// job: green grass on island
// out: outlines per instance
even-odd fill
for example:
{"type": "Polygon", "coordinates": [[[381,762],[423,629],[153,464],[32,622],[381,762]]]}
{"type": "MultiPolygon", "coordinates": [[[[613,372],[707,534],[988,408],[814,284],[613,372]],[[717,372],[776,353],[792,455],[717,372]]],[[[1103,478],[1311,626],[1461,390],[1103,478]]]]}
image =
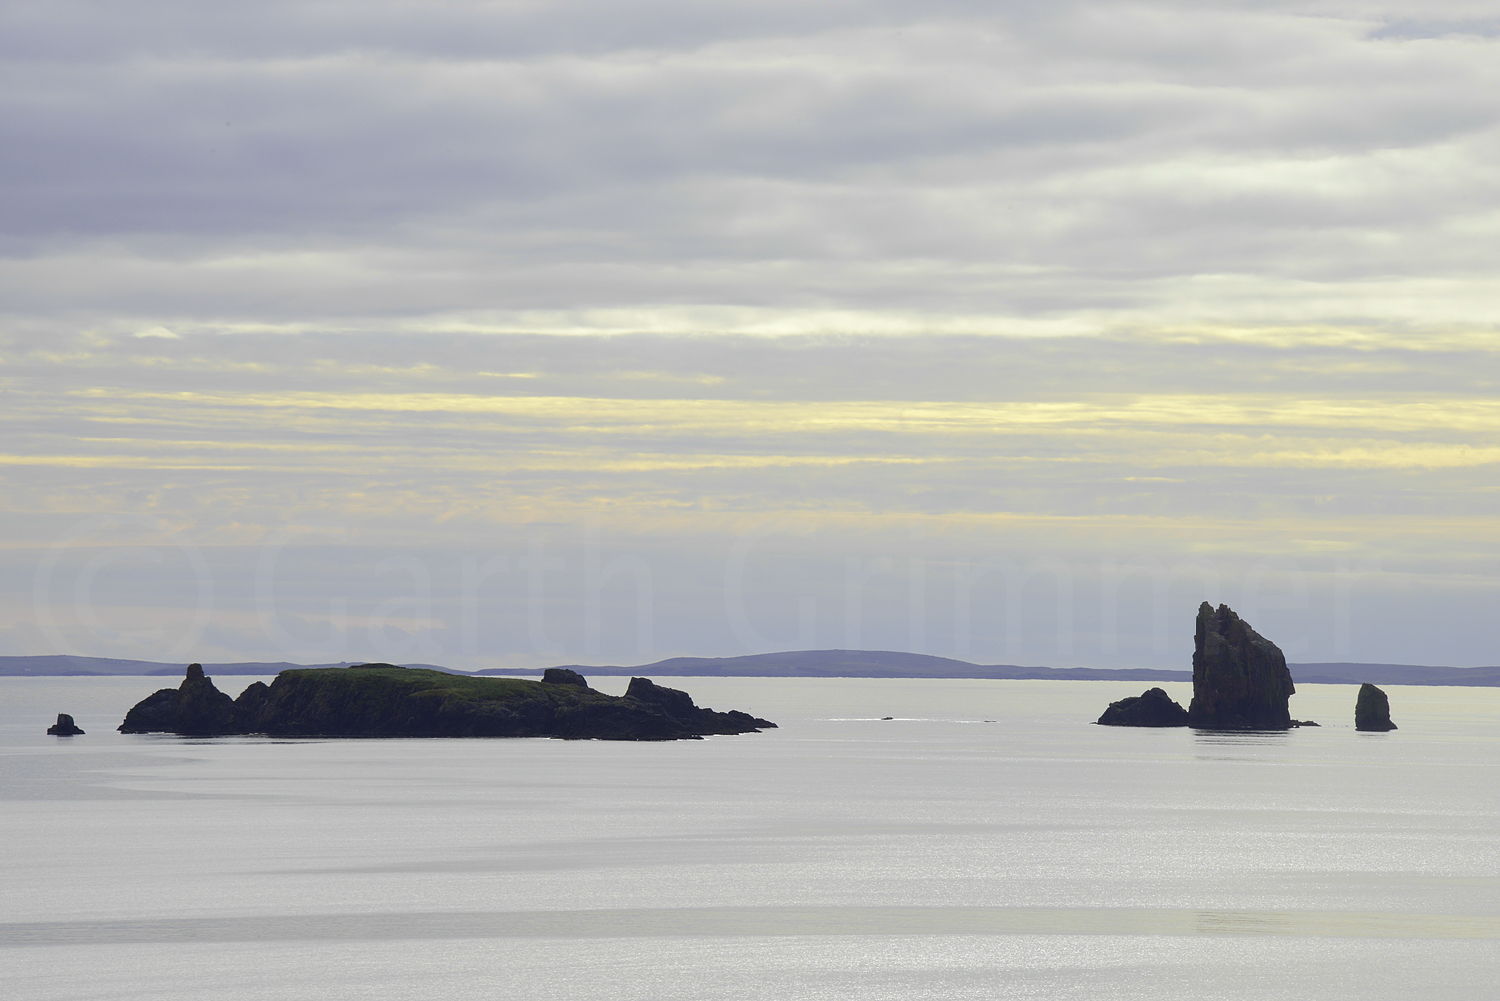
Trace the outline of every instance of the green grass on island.
{"type": "Polygon", "coordinates": [[[281,672],[277,677],[287,679],[287,683],[313,682],[326,692],[369,697],[403,696],[409,698],[428,698],[451,702],[503,701],[520,698],[569,703],[592,700],[612,700],[611,696],[578,685],[548,684],[528,679],[479,677],[456,675],[438,671],[381,664],[338,668],[293,669],[281,672]]]}

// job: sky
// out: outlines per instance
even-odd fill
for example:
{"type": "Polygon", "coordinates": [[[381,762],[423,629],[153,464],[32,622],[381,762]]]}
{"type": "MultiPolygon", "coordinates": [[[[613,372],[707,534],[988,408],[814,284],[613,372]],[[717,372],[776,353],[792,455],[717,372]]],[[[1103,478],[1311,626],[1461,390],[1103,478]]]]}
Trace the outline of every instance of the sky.
{"type": "Polygon", "coordinates": [[[911,650],[985,663],[1187,668],[1198,602],[1228,603],[1296,660],[1478,665],[1500,663],[1490,623],[1500,584],[1500,18],[1482,4],[1342,3],[593,2],[190,4],[148,1],[0,7],[0,654],[66,653],[179,662],[393,660],[480,669],[833,648],[911,650]]]}

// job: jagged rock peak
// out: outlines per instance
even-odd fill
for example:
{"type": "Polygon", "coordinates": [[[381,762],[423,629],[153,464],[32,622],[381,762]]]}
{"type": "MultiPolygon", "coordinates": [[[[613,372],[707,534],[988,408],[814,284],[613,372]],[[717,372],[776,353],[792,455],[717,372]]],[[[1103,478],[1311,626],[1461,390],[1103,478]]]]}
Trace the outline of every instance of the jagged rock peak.
{"type": "Polygon", "coordinates": [[[126,733],[169,732],[187,735],[237,734],[249,732],[232,698],[218,690],[204,673],[200,664],[195,663],[188,666],[184,680],[177,689],[161,689],[133,707],[117,730],[126,733]]]}
{"type": "Polygon", "coordinates": [[[1216,610],[1207,602],[1201,604],[1197,616],[1193,662],[1193,696],[1188,711],[1190,727],[1205,729],[1285,730],[1292,727],[1287,700],[1296,691],[1282,651],[1240,618],[1232,609],[1222,603],[1216,610]]]}
{"type": "Polygon", "coordinates": [[[585,688],[589,687],[584,676],[578,672],[565,668],[546,668],[541,681],[544,683],[576,686],[585,688]]]}
{"type": "Polygon", "coordinates": [[[1146,727],[1172,727],[1188,725],[1188,713],[1182,706],[1171,699],[1162,688],[1150,688],[1140,696],[1130,697],[1111,703],[1096,722],[1100,725],[1146,727]]]}
{"type": "Polygon", "coordinates": [[[1389,701],[1386,693],[1381,689],[1369,683],[1363,683],[1360,688],[1357,697],[1355,711],[1355,729],[1362,731],[1388,731],[1398,729],[1390,717],[1389,701]]]}

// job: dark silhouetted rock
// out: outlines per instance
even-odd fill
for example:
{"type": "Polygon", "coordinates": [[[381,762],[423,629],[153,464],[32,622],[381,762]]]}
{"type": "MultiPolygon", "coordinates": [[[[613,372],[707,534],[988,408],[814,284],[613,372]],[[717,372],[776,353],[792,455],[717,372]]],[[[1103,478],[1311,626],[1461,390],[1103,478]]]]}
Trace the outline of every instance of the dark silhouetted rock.
{"type": "Polygon", "coordinates": [[[1137,697],[1130,697],[1111,703],[1096,722],[1100,725],[1146,727],[1176,727],[1188,725],[1188,712],[1159,688],[1150,688],[1137,697]]]}
{"type": "Polygon", "coordinates": [[[250,684],[235,701],[235,706],[244,721],[252,721],[261,717],[265,710],[265,706],[269,697],[270,686],[258,681],[250,684]]]}
{"type": "Polygon", "coordinates": [[[166,732],[187,735],[213,735],[240,734],[250,732],[243,715],[231,698],[217,689],[198,663],[188,665],[185,679],[177,689],[161,689],[132,708],[118,730],[125,733],[166,732]]]}
{"type": "Polygon", "coordinates": [[[1216,610],[1205,601],[1200,607],[1197,618],[1193,667],[1193,696],[1188,711],[1188,724],[1198,729],[1287,730],[1292,725],[1287,702],[1295,690],[1283,653],[1275,644],[1261,636],[1227,606],[1221,604],[1216,610]]]}
{"type": "Polygon", "coordinates": [[[738,711],[716,712],[710,709],[697,707],[690,696],[685,692],[657,685],[648,679],[633,677],[623,698],[645,704],[659,711],[680,725],[702,734],[728,734],[754,729],[775,728],[775,724],[738,711]]]}
{"type": "Polygon", "coordinates": [[[516,678],[479,678],[383,664],[282,671],[270,685],[254,682],[234,701],[213,689],[209,680],[193,670],[180,688],[160,690],[131,709],[120,729],[126,733],[163,732],[205,736],[253,733],[280,736],[415,737],[559,737],[573,739],[667,740],[752,732],[776,725],[740,712],[719,713],[696,707],[686,693],[656,686],[644,679],[632,679],[630,695],[616,698],[575,683],[547,683],[516,678]]]}
{"type": "Polygon", "coordinates": [[[1373,685],[1366,683],[1361,685],[1357,697],[1355,712],[1355,729],[1361,731],[1388,731],[1398,729],[1390,717],[1389,701],[1386,693],[1381,689],[1373,685]]]}
{"type": "Polygon", "coordinates": [[[587,688],[588,684],[584,676],[577,672],[566,668],[546,668],[541,682],[549,684],[572,685],[587,688]]]}
{"type": "Polygon", "coordinates": [[[77,727],[72,716],[59,713],[55,724],[47,729],[47,734],[62,736],[82,735],[86,732],[77,727]]]}
{"type": "Polygon", "coordinates": [[[686,716],[698,710],[696,705],[686,692],[657,685],[647,678],[631,677],[625,696],[657,707],[673,716],[686,716]]]}

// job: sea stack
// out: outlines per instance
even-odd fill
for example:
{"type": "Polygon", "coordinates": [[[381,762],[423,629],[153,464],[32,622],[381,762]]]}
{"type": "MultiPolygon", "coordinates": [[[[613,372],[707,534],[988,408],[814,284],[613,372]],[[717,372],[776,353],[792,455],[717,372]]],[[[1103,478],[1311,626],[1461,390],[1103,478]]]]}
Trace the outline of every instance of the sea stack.
{"type": "Polygon", "coordinates": [[[1198,610],[1193,661],[1193,696],[1188,711],[1188,725],[1199,729],[1288,730],[1293,726],[1287,702],[1295,690],[1282,650],[1260,635],[1225,604],[1215,609],[1205,601],[1198,610]]]}
{"type": "Polygon", "coordinates": [[[59,713],[55,724],[47,729],[47,734],[62,736],[82,735],[86,732],[77,727],[73,717],[68,714],[59,713]]]}
{"type": "Polygon", "coordinates": [[[1372,684],[1364,683],[1359,689],[1355,710],[1355,729],[1361,731],[1388,731],[1398,729],[1390,718],[1389,701],[1385,692],[1372,684]]]}
{"type": "Polygon", "coordinates": [[[1111,703],[1096,722],[1100,725],[1146,727],[1172,727],[1188,725],[1188,713],[1161,688],[1150,688],[1137,697],[1130,697],[1111,703]]]}
{"type": "Polygon", "coordinates": [[[132,708],[118,730],[125,733],[169,732],[187,735],[243,734],[249,732],[233,699],[217,689],[205,674],[200,664],[195,663],[188,666],[185,678],[178,688],[159,690],[132,708]]]}

